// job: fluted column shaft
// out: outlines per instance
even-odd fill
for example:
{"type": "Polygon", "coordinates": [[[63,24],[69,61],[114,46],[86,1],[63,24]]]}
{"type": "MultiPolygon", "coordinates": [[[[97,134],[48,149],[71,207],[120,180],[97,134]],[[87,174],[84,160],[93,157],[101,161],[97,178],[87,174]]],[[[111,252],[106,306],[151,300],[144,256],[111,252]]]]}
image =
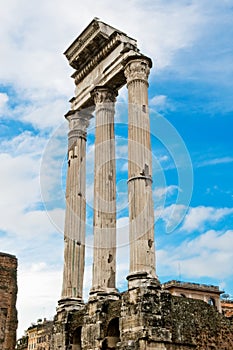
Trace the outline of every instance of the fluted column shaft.
{"type": "Polygon", "coordinates": [[[136,282],[130,282],[138,279],[155,277],[155,259],[154,236],[154,211],[152,193],[152,161],[150,137],[150,126],[148,108],[148,79],[151,61],[144,57],[132,60],[125,66],[125,74],[127,81],[129,107],[128,111],[128,182],[129,218],[130,259],[130,273],[128,277],[129,283],[129,287],[136,282]]]}
{"type": "Polygon", "coordinates": [[[92,288],[90,292],[90,297],[112,295],[116,294],[115,284],[116,262],[116,178],[115,155],[114,115],[115,109],[116,92],[108,88],[102,87],[96,87],[93,92],[93,96],[96,108],[95,151],[94,204],[94,217],[93,221],[94,231],[93,273],[92,288]]]}
{"type": "Polygon", "coordinates": [[[89,116],[76,112],[68,117],[70,130],[68,136],[68,165],[66,187],[66,213],[65,217],[64,248],[64,266],[63,277],[62,300],[67,299],[68,303],[82,302],[84,269],[85,247],[85,231],[86,209],[86,201],[85,197],[86,185],[86,129],[89,123],[89,116]]]}

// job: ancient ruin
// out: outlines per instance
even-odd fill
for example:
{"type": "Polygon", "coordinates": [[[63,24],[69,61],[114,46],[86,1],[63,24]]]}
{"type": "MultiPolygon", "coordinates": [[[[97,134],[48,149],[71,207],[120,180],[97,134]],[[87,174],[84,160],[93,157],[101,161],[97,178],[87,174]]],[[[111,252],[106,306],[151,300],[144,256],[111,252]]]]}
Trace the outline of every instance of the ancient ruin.
{"type": "Polygon", "coordinates": [[[16,332],[18,323],[17,318],[16,302],[17,294],[17,260],[15,256],[8,254],[4,253],[0,253],[0,349],[7,350],[12,350],[15,348],[16,340],[16,332]]]}
{"type": "Polygon", "coordinates": [[[148,107],[148,78],[153,62],[139,51],[136,41],[120,31],[95,18],[70,46],[64,54],[75,71],[72,76],[76,84],[75,95],[71,100],[71,109],[65,116],[69,123],[68,146],[68,173],[67,171],[64,265],[62,296],[58,303],[57,313],[55,317],[51,348],[65,350],[69,349],[76,350],[118,349],[123,350],[161,349],[172,350],[205,349],[231,350],[233,346],[233,325],[231,319],[227,319],[217,311],[214,305],[209,305],[203,301],[173,296],[169,291],[162,289],[155,270],[154,223],[154,211],[152,195],[152,161],[150,139],[150,125],[148,107]],[[128,290],[122,293],[117,290],[115,281],[116,267],[116,180],[114,118],[115,104],[119,89],[126,84],[128,89],[128,187],[130,252],[129,261],[128,290]],[[83,304],[83,283],[85,252],[86,197],[86,144],[89,121],[95,117],[94,206],[93,228],[94,243],[93,273],[88,302],[83,304]]]}

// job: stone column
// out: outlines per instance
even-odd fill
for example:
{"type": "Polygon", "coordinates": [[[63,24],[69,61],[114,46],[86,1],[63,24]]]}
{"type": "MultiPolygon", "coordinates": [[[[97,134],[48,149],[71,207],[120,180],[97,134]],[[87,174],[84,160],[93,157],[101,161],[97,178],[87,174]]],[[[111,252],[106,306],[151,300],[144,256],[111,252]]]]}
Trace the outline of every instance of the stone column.
{"type": "Polygon", "coordinates": [[[125,67],[125,75],[127,80],[128,96],[128,177],[129,222],[130,256],[130,272],[127,278],[128,279],[129,289],[135,287],[140,286],[143,281],[156,278],[155,269],[154,227],[154,211],[152,193],[152,159],[150,139],[150,126],[148,108],[148,78],[151,65],[151,59],[144,57],[141,57],[130,60],[125,67]]]}
{"type": "Polygon", "coordinates": [[[68,164],[66,188],[66,207],[64,241],[64,263],[63,280],[62,297],[58,305],[65,308],[78,306],[82,301],[85,251],[85,234],[86,212],[86,201],[85,197],[86,185],[86,130],[89,123],[90,115],[84,114],[84,112],[76,112],[66,116],[69,122],[68,145],[68,164]]]}
{"type": "Polygon", "coordinates": [[[90,299],[105,297],[116,298],[118,294],[115,284],[116,262],[116,178],[115,155],[114,115],[117,92],[105,87],[96,87],[93,92],[93,96],[96,108],[95,150],[94,205],[94,218],[93,222],[94,232],[94,244],[93,273],[92,288],[90,292],[90,299]]]}

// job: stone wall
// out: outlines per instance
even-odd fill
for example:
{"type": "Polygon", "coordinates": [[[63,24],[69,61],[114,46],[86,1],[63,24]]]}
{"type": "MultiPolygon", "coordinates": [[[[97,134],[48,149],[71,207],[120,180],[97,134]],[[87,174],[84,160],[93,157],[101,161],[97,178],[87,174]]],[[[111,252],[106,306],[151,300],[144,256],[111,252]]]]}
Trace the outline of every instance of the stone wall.
{"type": "Polygon", "coordinates": [[[17,294],[17,260],[15,256],[3,253],[0,253],[0,349],[5,350],[14,350],[16,342],[17,318],[16,302],[17,294]]]}
{"type": "Polygon", "coordinates": [[[54,342],[52,349],[93,350],[101,349],[138,350],[187,350],[191,349],[202,350],[233,350],[233,320],[227,318],[218,312],[214,306],[209,305],[203,301],[173,296],[169,292],[161,290],[158,286],[149,285],[144,287],[134,289],[121,294],[121,299],[117,301],[104,300],[96,302],[90,302],[82,307],[80,311],[66,312],[60,313],[55,317],[54,342]]]}
{"type": "Polygon", "coordinates": [[[228,319],[223,315],[221,313],[217,312],[215,307],[208,305],[204,302],[198,300],[186,299],[173,296],[171,306],[172,311],[171,315],[174,341],[178,342],[184,339],[196,345],[196,349],[201,350],[208,350],[212,349],[221,350],[228,350],[233,349],[233,320],[228,319]]]}

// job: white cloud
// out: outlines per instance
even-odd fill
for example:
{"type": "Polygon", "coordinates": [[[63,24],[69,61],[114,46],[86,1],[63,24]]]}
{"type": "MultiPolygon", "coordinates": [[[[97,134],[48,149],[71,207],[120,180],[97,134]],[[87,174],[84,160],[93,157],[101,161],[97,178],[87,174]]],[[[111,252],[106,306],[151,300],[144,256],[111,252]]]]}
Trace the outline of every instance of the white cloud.
{"type": "Polygon", "coordinates": [[[40,171],[40,188],[41,192],[42,200],[46,208],[49,209],[56,207],[64,207],[65,201],[65,181],[67,161],[67,123],[62,123],[49,137],[44,144],[44,148],[41,154],[40,171]]]}
{"type": "Polygon", "coordinates": [[[2,114],[4,110],[9,99],[8,95],[5,93],[0,93],[0,115],[2,114]]]}
{"type": "Polygon", "coordinates": [[[119,3],[106,6],[107,2],[103,0],[96,3],[90,0],[82,4],[70,0],[64,4],[60,2],[56,7],[56,11],[47,1],[42,0],[39,7],[26,0],[20,2],[13,0],[3,7],[1,13],[1,27],[0,32],[2,39],[2,62],[0,70],[0,77],[3,82],[12,83],[19,88],[26,89],[26,93],[34,99],[60,95],[67,96],[72,93],[73,86],[71,80],[67,79],[70,70],[62,53],[94,16],[90,12],[90,7],[93,14],[101,13],[103,20],[121,29],[131,36],[138,38],[140,48],[153,57],[157,57],[156,68],[162,68],[169,64],[177,50],[186,46],[190,46],[198,37],[200,24],[203,20],[203,16],[199,9],[198,5],[172,2],[167,5],[160,1],[153,5],[147,6],[136,1],[126,3],[121,7],[119,3]],[[77,24],[77,11],[82,14],[77,24]],[[132,13],[129,18],[127,13],[132,13]],[[15,60],[17,56],[17,65],[15,60]]]}
{"type": "Polygon", "coordinates": [[[164,155],[159,157],[158,158],[159,162],[167,162],[169,159],[170,158],[166,155],[164,155]]]}
{"type": "Polygon", "coordinates": [[[233,209],[231,208],[218,208],[210,207],[198,206],[200,207],[190,208],[190,209],[184,220],[183,224],[182,229],[188,232],[190,232],[195,230],[202,231],[206,224],[212,225],[216,223],[225,217],[229,215],[233,214],[233,209]]]}
{"type": "Polygon", "coordinates": [[[213,159],[205,160],[201,162],[196,166],[201,167],[212,165],[224,164],[231,163],[233,162],[233,157],[226,156],[226,157],[215,158],[213,159]]]}
{"type": "MultiPolygon", "coordinates": [[[[155,220],[162,219],[165,223],[167,229],[171,226],[176,226],[182,222],[182,226],[178,229],[189,233],[194,231],[198,231],[200,232],[207,228],[205,227],[214,225],[226,217],[233,214],[233,208],[218,208],[201,206],[189,208],[183,205],[173,204],[165,207],[161,206],[156,208],[155,213],[155,220]]],[[[162,196],[164,191],[166,191],[166,189],[158,189],[159,194],[162,196]]],[[[171,192],[176,189],[171,188],[171,192]]]]}
{"type": "Polygon", "coordinates": [[[188,209],[187,206],[180,204],[172,204],[172,205],[165,207],[160,207],[156,208],[155,213],[155,220],[162,219],[165,223],[167,232],[170,233],[170,227],[175,228],[181,223],[188,209]]]}
{"type": "Polygon", "coordinates": [[[156,199],[156,200],[160,200],[164,197],[168,196],[173,196],[175,192],[176,194],[178,190],[179,192],[179,187],[175,185],[169,185],[171,186],[163,187],[159,187],[154,189],[153,193],[156,199]]]}
{"type": "Polygon", "coordinates": [[[121,167],[121,171],[123,172],[128,171],[128,163],[126,160],[121,167]]]}
{"type": "Polygon", "coordinates": [[[128,160],[128,150],[127,139],[122,140],[122,137],[121,139],[117,138],[116,141],[116,159],[123,159],[128,160]],[[127,143],[122,145],[119,143],[122,142],[127,143]]]}
{"type": "Polygon", "coordinates": [[[30,132],[26,131],[11,139],[1,141],[1,147],[2,153],[0,154],[1,170],[0,193],[1,191],[0,206],[1,213],[0,232],[0,244],[1,250],[14,254],[18,257],[19,266],[18,281],[19,291],[17,304],[19,315],[19,335],[23,335],[23,330],[30,326],[31,322],[36,320],[41,317],[54,316],[57,299],[57,294],[61,287],[61,275],[57,268],[51,266],[58,261],[61,266],[61,253],[60,246],[63,241],[62,235],[57,234],[57,226],[61,227],[64,223],[64,210],[60,209],[55,209],[48,212],[45,211],[41,202],[39,174],[40,168],[40,160],[46,140],[45,136],[38,135],[34,135],[30,132]]]}
{"type": "Polygon", "coordinates": [[[19,324],[18,333],[19,337],[24,334],[25,327],[29,327],[32,322],[36,322],[40,318],[48,318],[52,319],[56,311],[57,301],[59,300],[61,293],[62,273],[61,269],[54,269],[47,265],[45,261],[41,261],[35,265],[35,263],[30,266],[23,266],[19,265],[18,278],[18,294],[17,303],[19,324]]]}
{"type": "Polygon", "coordinates": [[[179,267],[182,277],[188,279],[205,277],[218,279],[221,281],[232,276],[232,265],[233,253],[232,249],[233,241],[233,230],[228,230],[223,232],[221,231],[210,230],[191,240],[184,241],[180,246],[170,246],[168,245],[161,250],[157,250],[157,258],[159,262],[159,267],[160,275],[170,275],[177,276],[178,269],[179,267]]]}
{"type": "Polygon", "coordinates": [[[127,217],[122,217],[117,220],[117,247],[129,246],[129,218],[127,217]]]}
{"type": "Polygon", "coordinates": [[[150,101],[150,104],[160,108],[165,106],[167,101],[167,96],[163,95],[158,95],[154,96],[150,101]]]}
{"type": "MultiPolygon", "coordinates": [[[[47,213],[43,207],[40,189],[42,178],[40,175],[40,157],[46,155],[42,153],[46,138],[38,135],[36,136],[29,132],[24,132],[10,140],[1,142],[1,147],[4,152],[0,154],[1,170],[0,193],[1,191],[0,207],[2,218],[0,224],[0,230],[16,235],[27,236],[41,237],[41,235],[48,235],[55,231],[63,225],[63,214],[64,210],[60,209],[54,210],[48,209],[47,213]],[[52,226],[49,218],[58,225],[56,228],[52,226]]],[[[48,178],[42,180],[49,193],[49,185],[46,180],[50,180],[54,189],[54,182],[59,189],[59,176],[61,173],[60,162],[57,160],[50,164],[52,180],[48,178]]],[[[53,156],[61,159],[62,143],[60,145],[57,137],[56,148],[53,156]]],[[[45,154],[51,155],[49,151],[45,154]]]]}
{"type": "Polygon", "coordinates": [[[11,212],[16,206],[21,209],[25,209],[31,205],[39,200],[39,181],[38,177],[39,167],[38,160],[34,160],[29,155],[25,155],[14,157],[8,154],[0,154],[1,170],[1,180],[0,185],[1,197],[0,204],[2,213],[6,212],[10,212],[8,208],[11,208],[11,212]]]}
{"type": "MultiPolygon", "coordinates": [[[[44,99],[40,99],[37,92],[36,95],[36,101],[28,100],[26,104],[22,99],[15,107],[11,107],[5,104],[5,108],[3,108],[2,113],[0,110],[2,120],[6,120],[11,121],[15,120],[20,121],[24,123],[30,124],[36,129],[41,130],[55,128],[63,124],[64,120],[63,115],[68,111],[69,107],[68,103],[64,97],[54,97],[44,99]]],[[[14,106],[14,97],[10,97],[9,102],[14,106]]],[[[28,97],[24,95],[25,99],[28,97]]]]}
{"type": "Polygon", "coordinates": [[[28,155],[32,160],[36,158],[37,156],[37,160],[41,155],[42,151],[44,148],[46,142],[46,138],[42,136],[38,135],[34,135],[29,131],[26,130],[21,133],[13,138],[8,140],[3,140],[1,143],[1,147],[2,153],[8,154],[10,156],[16,161],[17,157],[28,155]]]}
{"type": "Polygon", "coordinates": [[[149,101],[149,105],[154,109],[154,106],[157,112],[162,112],[168,110],[174,110],[174,105],[173,107],[170,101],[168,101],[168,97],[164,95],[156,95],[149,101]]]}
{"type": "Polygon", "coordinates": [[[53,100],[43,101],[39,104],[34,104],[25,112],[20,116],[20,120],[24,122],[30,123],[36,128],[41,129],[55,127],[62,124],[63,126],[63,115],[68,111],[68,107],[67,103],[64,98],[57,99],[53,100]]]}

